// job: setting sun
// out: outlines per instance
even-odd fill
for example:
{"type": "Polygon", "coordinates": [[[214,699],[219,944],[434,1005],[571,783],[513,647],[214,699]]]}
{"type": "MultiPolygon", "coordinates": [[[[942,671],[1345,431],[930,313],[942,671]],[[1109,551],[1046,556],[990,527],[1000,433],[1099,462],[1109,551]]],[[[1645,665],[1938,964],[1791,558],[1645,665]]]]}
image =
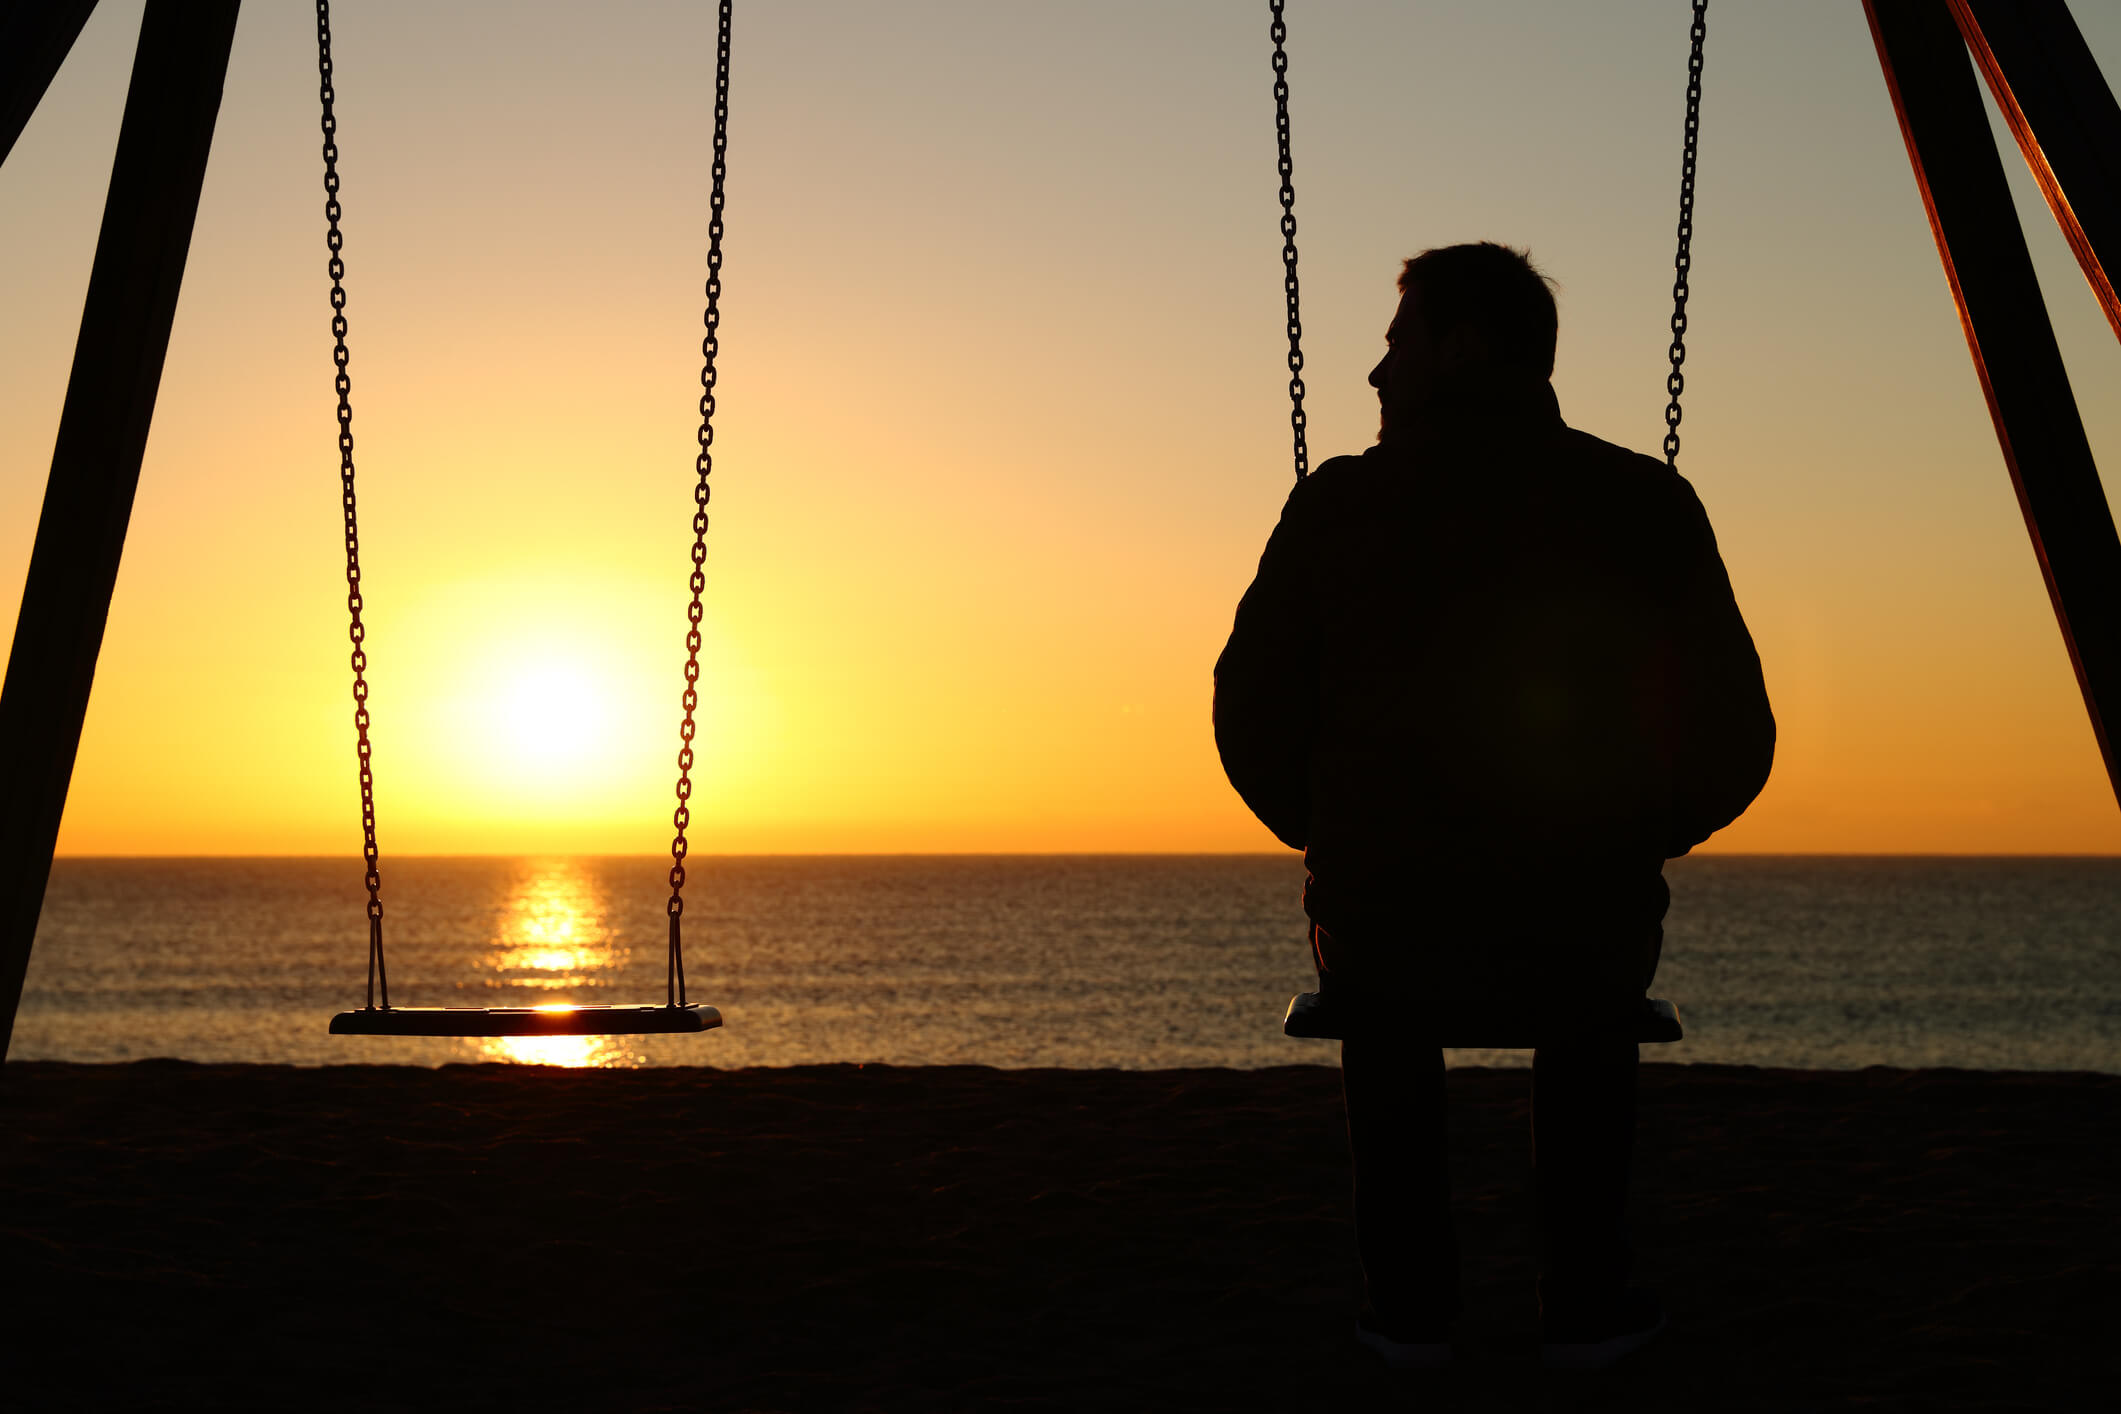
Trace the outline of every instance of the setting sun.
{"type": "Polygon", "coordinates": [[[579,766],[600,750],[616,724],[606,685],[596,679],[585,665],[578,663],[546,663],[524,667],[505,686],[506,696],[495,717],[502,723],[507,745],[526,769],[561,771],[579,766]]]}

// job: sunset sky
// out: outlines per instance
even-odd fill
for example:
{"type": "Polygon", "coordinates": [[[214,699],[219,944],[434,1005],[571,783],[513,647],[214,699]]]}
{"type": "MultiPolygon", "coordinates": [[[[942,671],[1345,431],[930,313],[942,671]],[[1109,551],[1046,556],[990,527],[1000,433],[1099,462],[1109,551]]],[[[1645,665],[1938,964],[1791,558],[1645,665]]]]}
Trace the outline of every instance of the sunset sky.
{"type": "MultiPolygon", "coordinates": [[[[721,391],[694,845],[703,852],[1278,849],[1222,781],[1208,725],[1211,666],[1290,481],[1266,5],[1213,0],[740,4],[736,15],[721,391]]],[[[352,355],[382,847],[388,853],[656,852],[668,843],[683,638],[715,23],[709,4],[358,3],[335,16],[352,355]]],[[[1682,466],[1709,508],[1782,725],[1775,777],[1751,812],[1708,848],[1776,852],[2117,852],[2121,824],[2001,461],[1858,2],[1719,4],[1711,7],[1682,466]]],[[[304,3],[246,4],[60,849],[69,854],[339,853],[357,850],[312,18],[304,3]]],[[[1376,429],[1369,388],[1399,261],[1425,246],[1489,237],[1527,246],[1562,286],[1558,395],[1572,424],[1648,451],[1660,438],[1688,6],[1293,1],[1291,70],[1313,458],[1363,449],[1376,429]]],[[[11,634],[74,344],[142,6],[104,0],[0,176],[0,634],[11,634]]],[[[2121,467],[2121,352],[2012,147],[2006,161],[2096,455],[2121,467]]],[[[2121,7],[2074,6],[2108,75],[2121,74],[2121,7]]]]}

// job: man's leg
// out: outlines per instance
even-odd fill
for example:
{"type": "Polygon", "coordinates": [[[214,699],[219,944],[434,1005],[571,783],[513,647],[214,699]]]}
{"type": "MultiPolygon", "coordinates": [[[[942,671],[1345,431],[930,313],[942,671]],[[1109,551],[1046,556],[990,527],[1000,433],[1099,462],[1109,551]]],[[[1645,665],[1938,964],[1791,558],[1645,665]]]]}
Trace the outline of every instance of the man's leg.
{"type": "Polygon", "coordinates": [[[1358,1248],[1364,1272],[1369,1325],[1400,1340],[1436,1339],[1459,1311],[1458,1253],[1450,1206],[1443,1056],[1441,1050],[1377,1039],[1352,1038],[1343,1043],[1343,1073],[1354,1187],[1358,1248]]]}
{"type": "Polygon", "coordinates": [[[1633,1041],[1596,1040],[1542,1048],[1535,1053],[1533,1087],[1533,1150],[1540,1233],[1542,1308],[1594,1306],[1611,1300],[1624,1290],[1633,1260],[1625,1221],[1636,1122],[1638,1049],[1633,1041]]]}

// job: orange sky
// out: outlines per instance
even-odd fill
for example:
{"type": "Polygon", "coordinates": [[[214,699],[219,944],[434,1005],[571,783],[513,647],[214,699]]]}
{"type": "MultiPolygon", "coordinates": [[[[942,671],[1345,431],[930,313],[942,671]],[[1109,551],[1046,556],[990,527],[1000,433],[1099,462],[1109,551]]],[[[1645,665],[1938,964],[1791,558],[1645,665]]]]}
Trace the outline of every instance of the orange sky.
{"type": "MultiPolygon", "coordinates": [[[[1207,726],[1209,670],[1288,481],[1265,7],[1194,4],[739,6],[723,354],[696,847],[708,851],[1274,849],[1222,781],[1207,726]]],[[[712,13],[683,4],[514,6],[362,3],[337,17],[350,304],[383,848],[386,852],[657,851],[666,845],[682,651],[712,13]]],[[[1711,19],[1683,467],[1708,504],[1767,669],[1783,742],[1767,794],[1710,848],[1767,851],[2114,852],[2121,828],[1964,349],[1858,5],[1721,6],[1711,19]]],[[[340,572],[312,34],[300,7],[247,6],[61,845],[63,853],[332,853],[358,847],[340,572]]],[[[1375,425],[1366,387],[1399,259],[1425,245],[1487,236],[1527,244],[1563,285],[1559,395],[1577,426],[1649,450],[1661,415],[1685,7],[1378,3],[1298,6],[1291,45],[1314,457],[1361,449],[1375,425]]],[[[106,0],[0,177],[0,629],[11,633],[78,319],[141,7],[106,0]]],[[[2096,452],[2121,454],[2120,353],[2014,155],[2009,165],[2096,452]]],[[[2121,62],[2121,14],[2076,7],[2110,72],[2121,62]]]]}

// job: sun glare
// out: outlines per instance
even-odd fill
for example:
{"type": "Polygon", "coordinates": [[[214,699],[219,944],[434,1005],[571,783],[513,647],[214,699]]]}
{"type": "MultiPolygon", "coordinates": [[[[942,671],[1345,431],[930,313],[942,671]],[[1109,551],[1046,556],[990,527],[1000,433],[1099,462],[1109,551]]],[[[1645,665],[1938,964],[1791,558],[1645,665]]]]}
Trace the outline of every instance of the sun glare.
{"type": "MultiPolygon", "coordinates": [[[[493,575],[440,584],[412,605],[393,684],[388,747],[393,782],[410,783],[427,852],[638,852],[666,842],[678,738],[682,640],[648,610],[669,596],[628,582],[556,574],[541,581],[493,575]]],[[[696,810],[726,816],[739,789],[757,793],[770,751],[760,743],[772,700],[751,670],[731,665],[729,648],[712,622],[704,623],[695,782],[704,784],[696,810]]],[[[551,938],[553,947],[576,946],[580,939],[551,938]]]]}
{"type": "Polygon", "coordinates": [[[518,672],[507,684],[506,704],[500,718],[507,744],[520,764],[531,768],[564,769],[585,763],[608,739],[617,724],[608,688],[586,665],[578,663],[542,663],[518,672]]]}

